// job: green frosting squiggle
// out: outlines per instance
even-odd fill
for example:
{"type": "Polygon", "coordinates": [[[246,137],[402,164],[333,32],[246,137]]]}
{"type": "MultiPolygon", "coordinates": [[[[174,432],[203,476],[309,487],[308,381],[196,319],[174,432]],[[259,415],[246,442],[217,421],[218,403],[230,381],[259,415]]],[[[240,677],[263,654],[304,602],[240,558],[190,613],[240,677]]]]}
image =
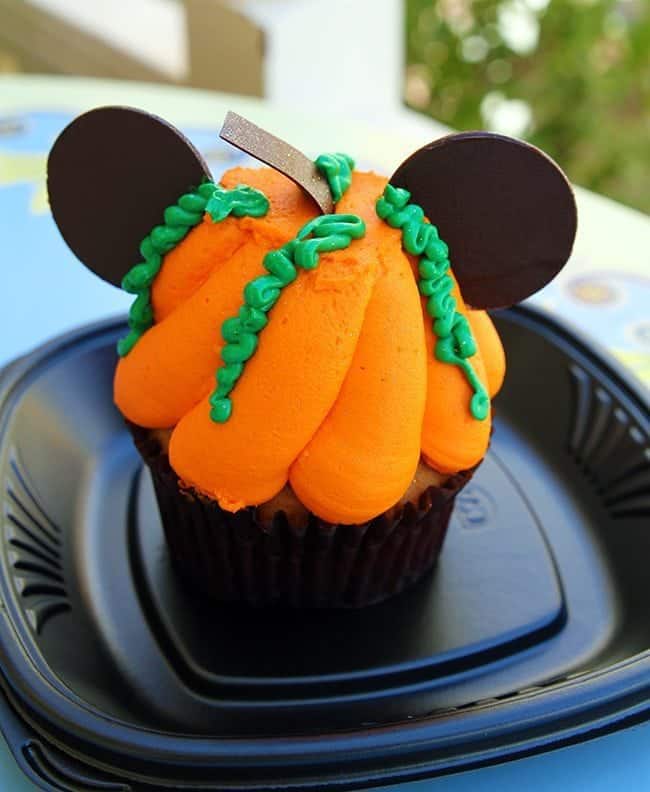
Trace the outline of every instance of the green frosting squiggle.
{"type": "Polygon", "coordinates": [[[489,394],[477,375],[468,359],[477,352],[476,343],[467,319],[456,310],[456,301],[452,294],[453,282],[449,272],[448,246],[439,237],[437,228],[424,220],[424,212],[420,206],[409,203],[411,195],[409,191],[388,184],[376,205],[377,215],[391,226],[401,230],[403,246],[408,253],[419,256],[419,290],[427,299],[427,311],[433,319],[433,329],[436,336],[435,357],[442,362],[452,364],[461,368],[474,392],[470,404],[471,415],[479,421],[487,418],[490,408],[489,394]]]}
{"type": "Polygon", "coordinates": [[[154,319],[151,301],[151,287],[161,267],[163,256],[172,250],[203,218],[206,211],[214,222],[219,222],[231,214],[236,217],[248,216],[261,217],[268,212],[269,202],[262,192],[247,186],[239,186],[231,191],[209,181],[202,184],[196,189],[180,197],[177,203],[164,210],[164,224],[155,227],[139,246],[143,261],[131,268],[122,281],[122,289],[136,296],[128,316],[129,333],[117,343],[119,356],[126,356],[142,336],[153,324],[154,319]]]}
{"type": "Polygon", "coordinates": [[[342,153],[329,154],[325,153],[320,155],[315,162],[316,168],[326,177],[334,203],[337,203],[350,186],[352,179],[352,174],[355,164],[353,159],[347,155],[342,153]]]}
{"type": "Polygon", "coordinates": [[[221,352],[223,362],[216,374],[217,385],[210,398],[212,420],[218,423],[226,422],[232,414],[233,405],[229,395],[243,372],[246,361],[254,354],[258,344],[258,335],[268,322],[267,314],[279,299],[282,289],[296,279],[298,268],[309,270],[317,268],[320,254],[347,248],[353,240],[365,236],[365,222],[356,215],[332,214],[317,217],[308,222],[298,233],[296,237],[281,247],[266,254],[263,263],[268,274],[256,277],[244,287],[244,303],[236,316],[225,320],[222,326],[222,337],[226,343],[221,352]]]}

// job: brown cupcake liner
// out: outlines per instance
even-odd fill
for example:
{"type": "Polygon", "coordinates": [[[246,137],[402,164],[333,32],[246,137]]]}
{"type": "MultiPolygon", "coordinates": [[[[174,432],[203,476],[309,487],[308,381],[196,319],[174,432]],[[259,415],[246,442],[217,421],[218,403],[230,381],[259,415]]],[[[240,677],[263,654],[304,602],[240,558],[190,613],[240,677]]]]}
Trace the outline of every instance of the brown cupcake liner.
{"type": "Polygon", "coordinates": [[[252,605],[286,604],[295,607],[359,607],[377,603],[415,583],[434,565],[441,549],[456,495],[471,478],[473,470],[456,474],[440,487],[431,487],[423,492],[417,504],[407,503],[361,525],[339,525],[326,522],[311,514],[304,525],[292,526],[281,510],[269,521],[261,521],[254,506],[232,513],[221,509],[217,503],[181,486],[164,453],[146,430],[130,425],[136,444],[151,472],[165,535],[173,565],[186,584],[213,599],[224,601],[244,601],[252,605]]]}

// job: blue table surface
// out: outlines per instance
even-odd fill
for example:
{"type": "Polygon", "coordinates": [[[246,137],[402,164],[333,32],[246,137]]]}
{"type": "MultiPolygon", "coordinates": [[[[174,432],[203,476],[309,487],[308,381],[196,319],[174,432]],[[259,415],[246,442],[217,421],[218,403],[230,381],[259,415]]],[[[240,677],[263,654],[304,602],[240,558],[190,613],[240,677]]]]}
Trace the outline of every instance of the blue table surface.
{"type": "MultiPolygon", "coordinates": [[[[32,176],[13,178],[10,172],[0,196],[3,247],[1,281],[11,298],[0,322],[0,367],[13,357],[57,333],[84,322],[125,312],[131,300],[128,296],[103,284],[74,261],[61,240],[48,213],[37,204],[41,198],[34,190],[32,176]],[[29,293],[38,271],[39,293],[29,293]],[[51,309],[52,292],[56,292],[56,310],[51,309]],[[29,218],[29,232],[25,224],[29,218]]],[[[451,792],[467,792],[491,788],[504,792],[529,789],[603,792],[611,790],[650,790],[650,724],[642,724],[576,745],[519,760],[429,780],[392,786],[391,790],[447,790],[451,792]]],[[[21,772],[4,742],[0,741],[0,790],[22,791],[35,788],[21,772]]],[[[623,302],[628,316],[638,299],[636,329],[642,323],[647,334],[635,336],[635,343],[648,340],[648,281],[635,275],[635,286],[623,302]]],[[[70,116],[68,112],[32,114],[32,129],[39,127],[49,142],[70,116]]],[[[36,146],[31,138],[19,143],[26,153],[36,146]]],[[[193,136],[198,146],[207,142],[196,132],[193,136]]],[[[20,160],[20,167],[31,168],[29,160],[20,160]]],[[[2,171],[0,166],[0,186],[3,186],[2,171]]],[[[628,332],[619,344],[631,337],[628,332]]],[[[232,162],[237,160],[238,154],[232,154],[232,162]]],[[[650,235],[644,232],[645,239],[650,242],[650,235]]]]}

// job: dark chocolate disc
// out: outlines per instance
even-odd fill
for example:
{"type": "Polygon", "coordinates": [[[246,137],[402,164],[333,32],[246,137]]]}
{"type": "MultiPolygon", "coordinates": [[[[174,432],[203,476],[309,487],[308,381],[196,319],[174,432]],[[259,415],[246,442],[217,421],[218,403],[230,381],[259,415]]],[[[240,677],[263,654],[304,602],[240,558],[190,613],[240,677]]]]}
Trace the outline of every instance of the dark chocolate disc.
{"type": "Polygon", "coordinates": [[[503,136],[485,132],[469,132],[444,137],[420,149],[401,164],[391,179],[391,184],[410,190],[412,202],[419,204],[449,247],[451,265],[466,303],[475,308],[495,308],[511,305],[533,294],[554,278],[569,258],[576,232],[577,216],[573,192],[563,172],[547,155],[527,143],[503,136]]]}
{"type": "Polygon", "coordinates": [[[53,217],[66,243],[83,263],[102,279],[119,286],[124,275],[140,260],[139,245],[155,225],[162,224],[164,208],[176,203],[181,195],[210,177],[208,167],[198,152],[180,132],[162,119],[139,110],[125,107],[102,107],[79,116],[64,129],[55,142],[48,159],[48,194],[53,217]]]}

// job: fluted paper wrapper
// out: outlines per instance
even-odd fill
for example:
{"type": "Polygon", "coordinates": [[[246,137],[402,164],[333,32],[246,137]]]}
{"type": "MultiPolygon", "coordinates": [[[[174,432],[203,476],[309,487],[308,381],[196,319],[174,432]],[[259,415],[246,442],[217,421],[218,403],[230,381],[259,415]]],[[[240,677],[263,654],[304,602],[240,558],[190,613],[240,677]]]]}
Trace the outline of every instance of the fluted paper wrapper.
{"type": "Polygon", "coordinates": [[[254,506],[234,513],[223,510],[216,502],[182,487],[166,456],[145,430],[130,426],[137,446],[151,472],[165,535],[174,566],[187,585],[212,598],[223,601],[244,601],[254,605],[282,604],[297,607],[361,607],[379,602],[415,583],[433,566],[440,552],[456,495],[470,479],[473,471],[462,472],[453,476],[441,487],[431,487],[422,493],[417,503],[406,503],[362,525],[339,525],[326,522],[310,514],[304,525],[292,526],[282,511],[276,513],[270,521],[261,521],[254,506]]]}

